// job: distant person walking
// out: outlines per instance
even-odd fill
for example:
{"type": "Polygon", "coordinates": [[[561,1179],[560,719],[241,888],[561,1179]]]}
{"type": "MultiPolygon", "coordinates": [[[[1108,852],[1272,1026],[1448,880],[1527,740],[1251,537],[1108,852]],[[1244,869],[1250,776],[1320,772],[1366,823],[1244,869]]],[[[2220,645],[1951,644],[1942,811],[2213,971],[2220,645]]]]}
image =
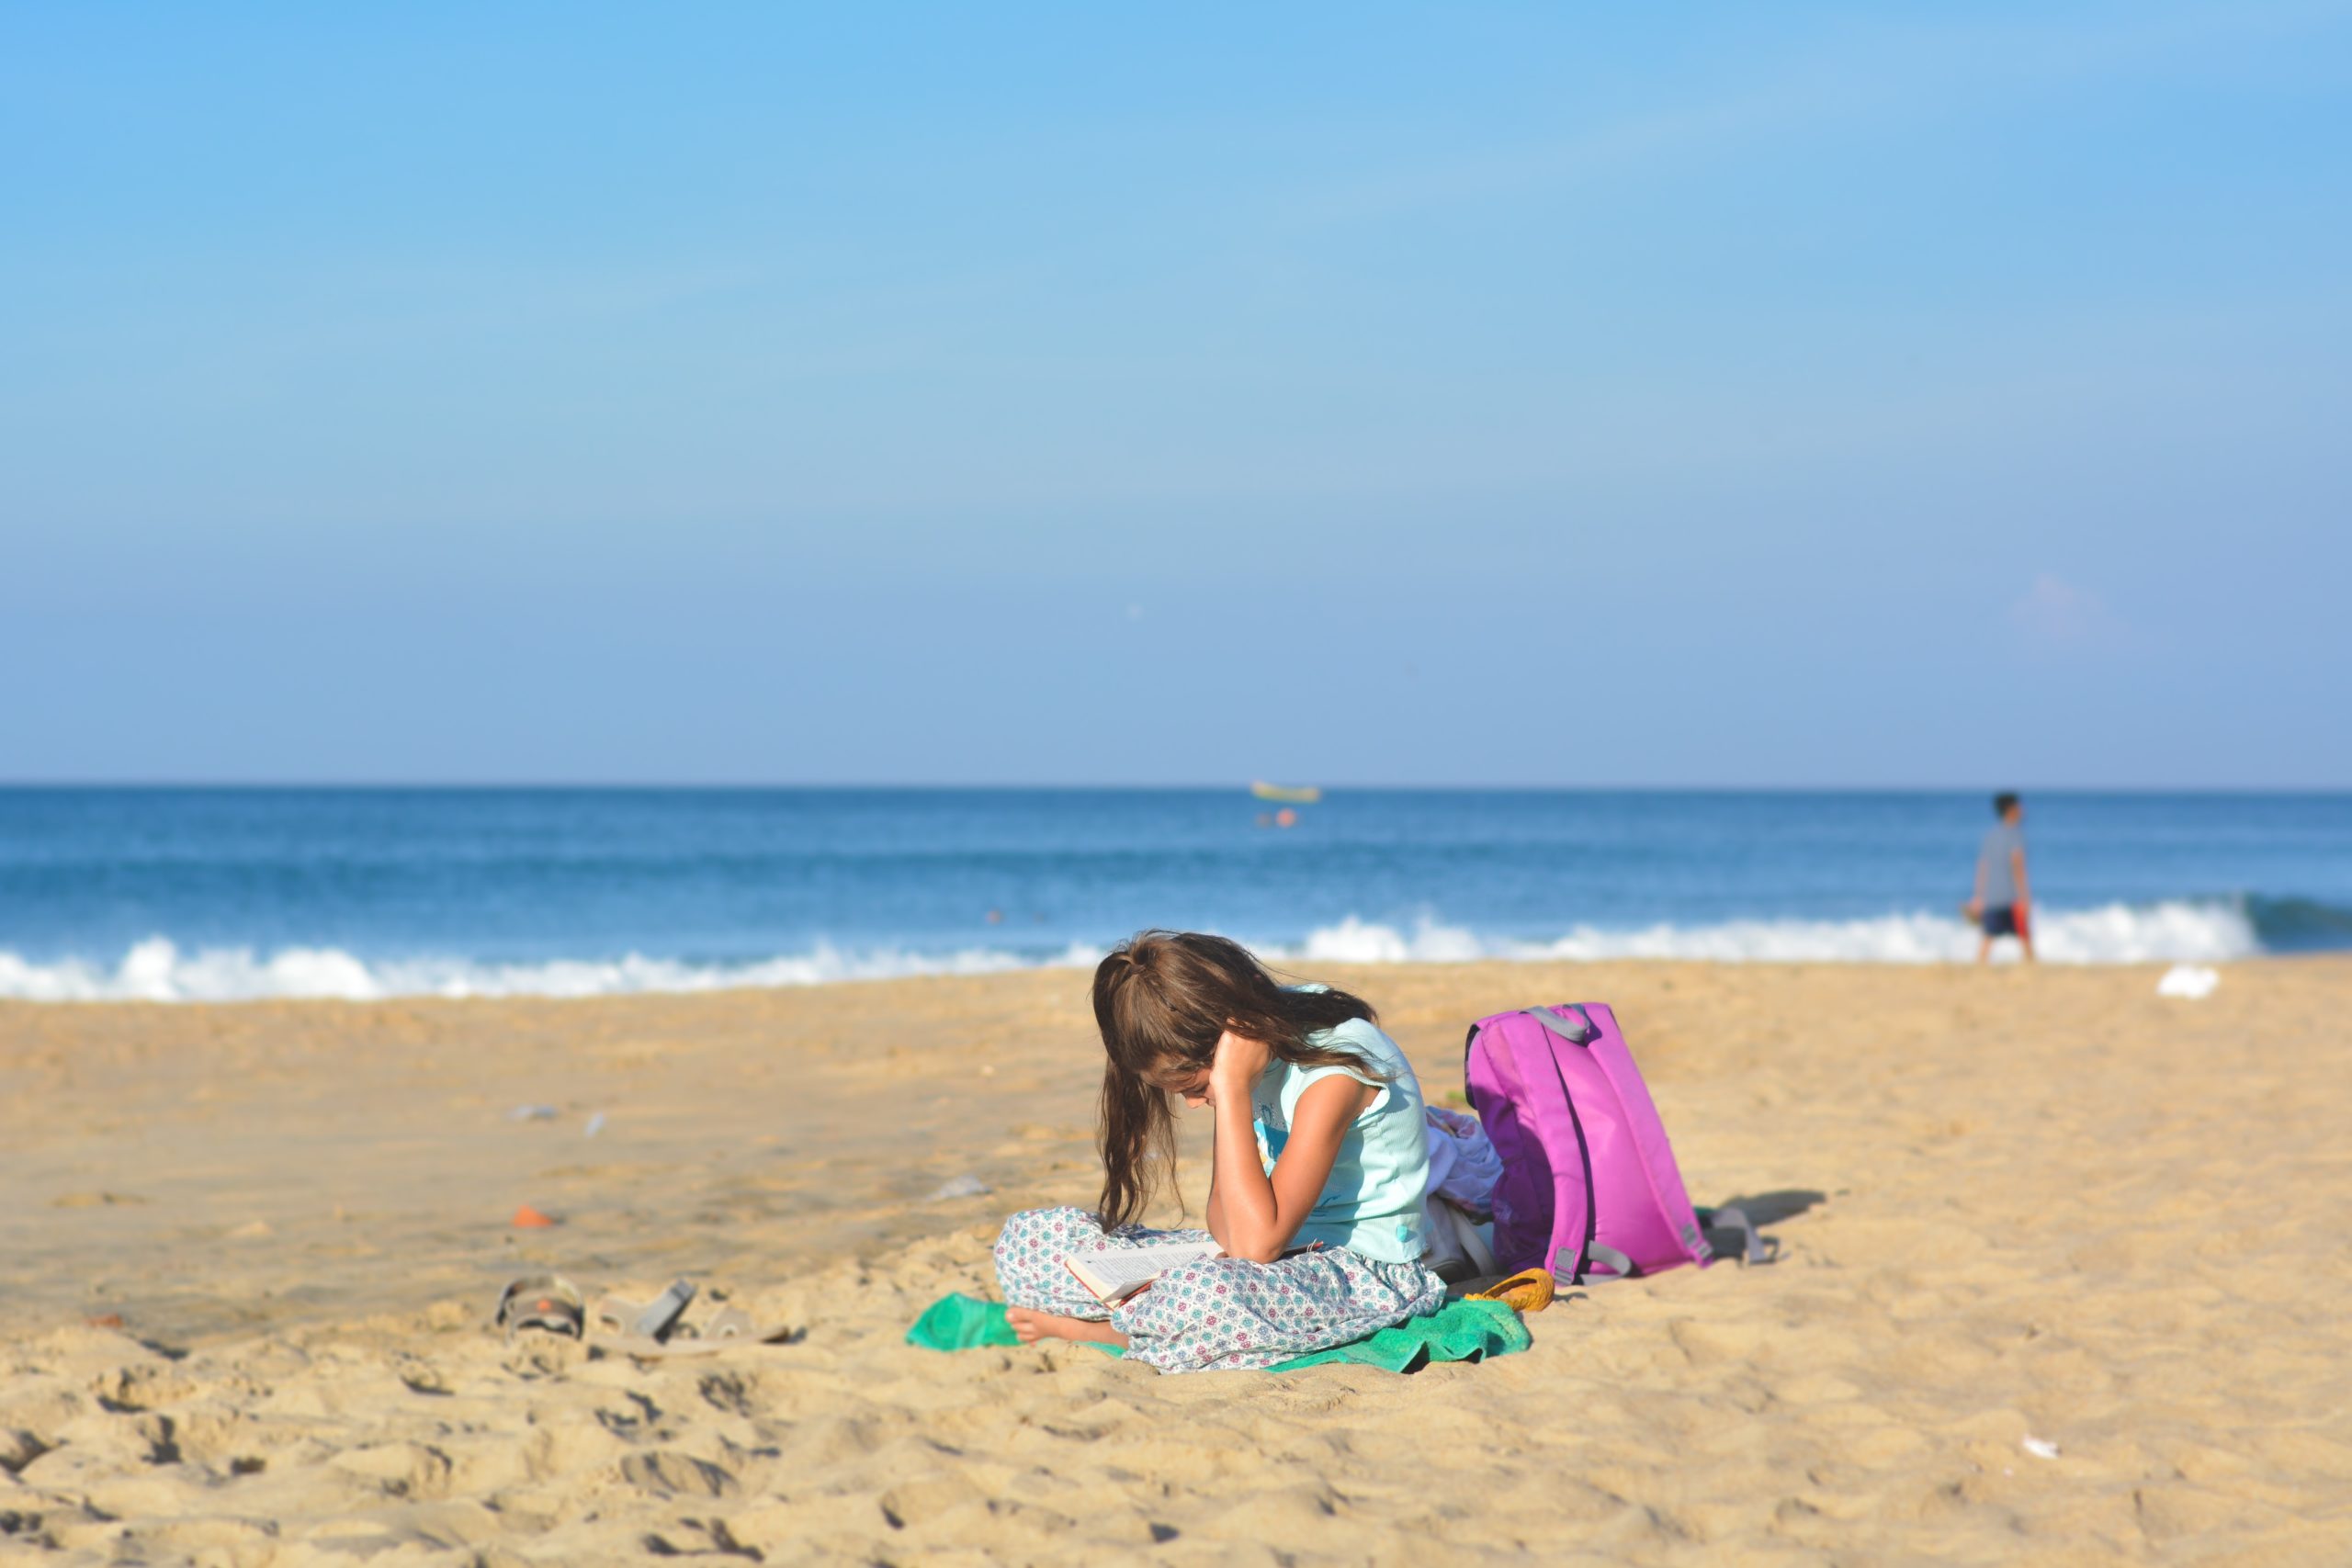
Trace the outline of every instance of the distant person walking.
{"type": "Polygon", "coordinates": [[[1983,840],[1977,864],[1973,895],[1967,907],[1968,917],[1979,922],[1982,933],[1977,962],[1987,963],[1996,939],[2010,935],[2019,942],[2026,962],[2036,959],[2030,933],[2030,899],[2022,829],[2023,808],[2017,794],[2005,792],[1995,796],[1994,808],[1999,822],[1983,840]]]}

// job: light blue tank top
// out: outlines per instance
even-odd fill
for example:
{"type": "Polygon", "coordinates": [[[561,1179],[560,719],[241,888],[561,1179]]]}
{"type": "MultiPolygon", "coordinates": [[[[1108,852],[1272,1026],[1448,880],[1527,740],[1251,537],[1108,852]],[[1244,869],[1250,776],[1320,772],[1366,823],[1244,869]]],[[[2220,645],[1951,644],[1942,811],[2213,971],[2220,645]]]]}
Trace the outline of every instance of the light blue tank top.
{"type": "Polygon", "coordinates": [[[1296,1066],[1276,1059],[1258,1081],[1252,1096],[1256,1136],[1265,1169],[1271,1174],[1287,1139],[1299,1099],[1309,1085],[1339,1073],[1356,1078],[1379,1091],[1346,1131],[1322,1194],[1291,1245],[1344,1247],[1372,1258],[1398,1262],[1418,1261],[1427,1249],[1425,1195],[1428,1175],[1424,1102],[1410,1064],[1398,1046],[1372,1022],[1358,1019],[1307,1035],[1310,1044],[1356,1055],[1371,1070],[1360,1073],[1342,1066],[1296,1066]]]}

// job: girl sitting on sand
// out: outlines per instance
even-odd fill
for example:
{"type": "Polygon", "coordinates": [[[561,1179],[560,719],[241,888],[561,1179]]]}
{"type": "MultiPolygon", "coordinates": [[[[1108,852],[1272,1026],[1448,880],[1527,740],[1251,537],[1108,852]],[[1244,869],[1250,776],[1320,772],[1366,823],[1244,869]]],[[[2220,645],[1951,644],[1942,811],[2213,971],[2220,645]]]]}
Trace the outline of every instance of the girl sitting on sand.
{"type": "Polygon", "coordinates": [[[1107,1055],[1098,1131],[1106,1169],[1097,1213],[1061,1207],[1015,1214],[996,1243],[995,1262],[1011,1324],[1024,1342],[1053,1337],[1114,1345],[1164,1371],[1260,1367],[1350,1341],[1442,1306],[1446,1286],[1424,1266],[1427,1155],[1422,1097],[1409,1064],[1362,998],[1323,987],[1283,987],[1239,944],[1211,935],[1147,931],[1118,947],[1096,969],[1092,1002],[1107,1055]],[[1214,1112],[1213,1170],[1204,1231],[1150,1231],[1134,1223],[1174,1169],[1173,1096],[1214,1112]],[[1074,1253],[1212,1237],[1225,1254],[1174,1269],[1114,1309],[1107,1309],[1066,1267],[1074,1253]]]}

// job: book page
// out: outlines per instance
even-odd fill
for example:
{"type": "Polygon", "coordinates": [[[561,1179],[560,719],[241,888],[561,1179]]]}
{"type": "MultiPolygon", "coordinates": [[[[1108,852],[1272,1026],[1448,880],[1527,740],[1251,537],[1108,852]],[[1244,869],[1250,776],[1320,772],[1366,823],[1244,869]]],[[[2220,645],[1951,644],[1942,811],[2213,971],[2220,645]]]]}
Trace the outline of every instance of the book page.
{"type": "Polygon", "coordinates": [[[1218,1255],[1221,1249],[1214,1241],[1161,1244],[1129,1249],[1109,1249],[1075,1256],[1068,1260],[1071,1270],[1088,1289],[1107,1303],[1121,1301],[1168,1271],[1193,1261],[1218,1255]]]}

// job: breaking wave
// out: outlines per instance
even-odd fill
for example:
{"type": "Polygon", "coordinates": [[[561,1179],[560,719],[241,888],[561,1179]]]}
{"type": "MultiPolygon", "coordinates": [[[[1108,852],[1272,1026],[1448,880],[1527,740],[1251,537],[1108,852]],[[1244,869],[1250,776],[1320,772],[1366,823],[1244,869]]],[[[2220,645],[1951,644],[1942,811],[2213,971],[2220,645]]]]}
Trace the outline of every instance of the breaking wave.
{"type": "Polygon", "coordinates": [[[0,950],[0,998],[48,1001],[220,1001],[275,998],[368,1000],[396,996],[581,998],[614,994],[777,987],[927,975],[970,975],[1063,964],[1090,964],[1102,950],[1079,948],[1046,957],[984,949],[922,955],[887,948],[854,953],[823,943],[803,954],[736,964],[698,964],[632,953],[618,959],[492,964],[448,956],[367,961],[335,948],[288,948],[263,958],[247,947],[184,953],[172,941],[159,937],[139,942],[112,968],[75,958],[39,964],[0,950]]]}
{"type": "MultiPolygon", "coordinates": [[[[1918,912],[1840,920],[1747,919],[1696,926],[1668,924],[1622,929],[1579,926],[1555,939],[1533,941],[1484,939],[1467,929],[1423,919],[1408,931],[1353,919],[1317,931],[1288,956],[1308,961],[1374,963],[1463,961],[1480,958],[1519,960],[1680,959],[1722,962],[1837,962],[1923,964],[1962,962],[1973,958],[1978,940],[1975,929],[1955,917],[1918,912]]],[[[2033,926],[2038,955],[2047,961],[2075,964],[2228,961],[2265,952],[2254,920],[2240,900],[2209,902],[2172,901],[2140,907],[2114,904],[2086,910],[2037,912],[2033,926]]]]}
{"type": "MultiPolygon", "coordinates": [[[[157,936],[137,943],[114,964],[73,957],[42,964],[0,949],[0,998],[42,1001],[223,1001],[277,998],[368,1000],[398,996],[581,998],[613,994],[702,991],[1092,964],[1104,950],[1081,942],[1053,952],[975,948],[928,953],[889,947],[854,951],[821,942],[806,953],[755,961],[715,964],[631,954],[619,958],[495,964],[460,957],[361,958],[341,949],[289,947],[264,956],[246,947],[187,951],[157,936]]],[[[1261,952],[1287,964],[1654,959],[1747,962],[1956,963],[1973,958],[1977,936],[1962,919],[1920,912],[1842,920],[1776,919],[1634,928],[1576,927],[1553,939],[1525,940],[1494,936],[1426,919],[1404,927],[1349,918],[1292,944],[1261,944],[1261,952]]],[[[2265,900],[2228,899],[2049,911],[2034,922],[2041,957],[2070,964],[2227,961],[2312,945],[2312,908],[2324,908],[2340,925],[2344,913],[2321,906],[2294,906],[2295,933],[2269,931],[2265,900]]]]}

